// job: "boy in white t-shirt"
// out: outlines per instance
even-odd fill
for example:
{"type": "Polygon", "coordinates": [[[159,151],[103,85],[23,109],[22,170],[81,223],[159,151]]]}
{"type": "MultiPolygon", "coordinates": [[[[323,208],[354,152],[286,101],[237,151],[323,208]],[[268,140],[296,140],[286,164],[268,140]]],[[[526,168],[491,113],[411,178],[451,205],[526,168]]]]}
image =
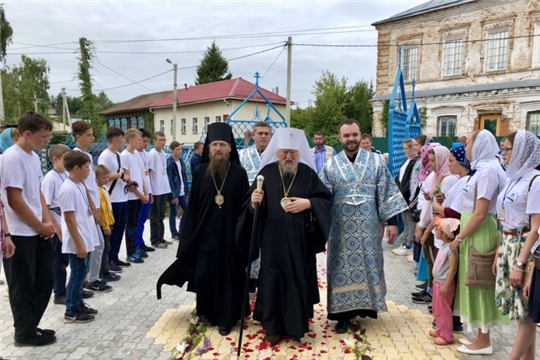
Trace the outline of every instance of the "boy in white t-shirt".
{"type": "Polygon", "coordinates": [[[136,250],[135,243],[135,238],[141,203],[145,205],[148,201],[148,194],[144,178],[144,165],[137,149],[142,141],[142,133],[138,130],[133,128],[127,130],[125,134],[125,138],[128,145],[126,149],[120,155],[123,169],[130,172],[130,182],[126,188],[128,193],[127,214],[127,219],[125,235],[126,241],[127,258],[126,261],[132,263],[143,263],[144,261],[140,255],[136,250]]]}
{"type": "Polygon", "coordinates": [[[114,217],[114,226],[111,231],[110,237],[109,268],[110,272],[120,273],[123,271],[121,267],[128,267],[132,264],[120,260],[118,256],[124,235],[127,218],[127,209],[128,193],[124,191],[126,184],[130,183],[129,171],[123,169],[119,150],[123,150],[125,144],[124,131],[116,127],[109,127],[106,132],[106,136],[108,144],[107,148],[100,155],[98,159],[98,164],[106,166],[110,170],[109,182],[106,186],[111,199],[112,210],[114,217]]]}
{"type": "MultiPolygon", "coordinates": [[[[63,144],[57,144],[51,146],[48,151],[48,156],[54,167],[44,177],[41,188],[46,203],[57,223],[61,225],[61,213],[59,201],[59,192],[62,185],[68,177],[68,173],[64,169],[63,156],[72,149],[63,144]]],[[[62,243],[56,234],[52,239],[54,250],[54,285],[53,289],[54,293],[54,303],[57,304],[65,305],[66,283],[66,269],[69,264],[69,259],[67,255],[62,253],[62,243]]],[[[93,292],[85,291],[85,298],[93,297],[93,292]]]]}
{"type": "Polygon", "coordinates": [[[148,193],[149,200],[146,204],[141,204],[138,222],[136,232],[135,242],[136,250],[140,257],[144,258],[148,257],[147,252],[153,252],[155,249],[146,245],[143,239],[145,222],[148,218],[150,207],[153,201],[152,192],[152,188],[150,178],[148,154],[146,150],[150,144],[151,134],[148,130],[144,128],[139,129],[142,135],[142,139],[140,145],[137,150],[143,164],[144,174],[144,180],[148,193]]]}
{"type": "Polygon", "coordinates": [[[100,205],[99,196],[95,179],[95,175],[92,155],[87,152],[94,142],[94,137],[92,128],[90,123],[85,121],[77,121],[72,124],[72,132],[76,142],[75,151],[83,152],[88,158],[90,162],[90,175],[84,180],[84,184],[88,192],[90,199],[90,204],[95,221],[96,232],[94,232],[98,238],[98,244],[92,253],[89,262],[89,268],[87,281],[85,288],[91,291],[98,292],[108,292],[112,291],[112,287],[106,284],[106,282],[99,278],[103,249],[104,251],[104,239],[99,227],[100,213],[100,205]]]}
{"type": "Polygon", "coordinates": [[[148,159],[153,200],[150,211],[150,228],[151,232],[150,239],[152,246],[160,248],[166,248],[164,237],[165,228],[164,221],[167,201],[170,194],[171,190],[167,174],[167,157],[163,149],[166,143],[166,138],[164,133],[159,131],[154,133],[154,141],[155,147],[149,152],[148,159]]]}
{"type": "Polygon", "coordinates": [[[70,276],[66,290],[66,311],[64,317],[65,323],[83,323],[93,321],[97,312],[83,303],[83,292],[85,281],[89,268],[90,255],[99,244],[94,215],[90,205],[90,198],[86,192],[85,181],[91,172],[90,165],[90,159],[82,152],[73,150],[64,155],[64,165],[69,174],[68,178],[62,185],[59,192],[59,201],[62,213],[62,228],[64,236],[62,247],[62,252],[68,255],[70,268],[70,276]]]}
{"type": "Polygon", "coordinates": [[[21,136],[16,144],[6,150],[0,160],[0,170],[1,196],[4,207],[5,220],[10,231],[11,239],[16,249],[12,257],[4,259],[6,278],[9,288],[9,296],[15,331],[14,338],[17,346],[42,346],[56,342],[55,331],[37,328],[48,304],[53,287],[53,267],[54,251],[51,239],[59,228],[48,209],[40,189],[42,179],[41,162],[34,149],[44,149],[49,142],[49,138],[52,128],[51,122],[41,115],[30,111],[19,119],[18,128],[21,136]]]}

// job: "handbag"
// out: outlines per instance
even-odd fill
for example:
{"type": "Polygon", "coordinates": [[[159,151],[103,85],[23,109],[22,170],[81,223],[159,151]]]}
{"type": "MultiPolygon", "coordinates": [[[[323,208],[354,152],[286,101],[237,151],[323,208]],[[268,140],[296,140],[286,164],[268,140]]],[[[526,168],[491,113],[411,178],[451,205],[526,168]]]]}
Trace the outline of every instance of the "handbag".
{"type": "MultiPolygon", "coordinates": [[[[495,288],[495,276],[492,270],[493,263],[496,255],[496,250],[493,251],[487,254],[483,254],[476,251],[473,247],[472,241],[471,241],[468,260],[465,282],[464,281],[465,286],[488,288],[495,288]]],[[[473,214],[476,206],[477,186],[476,184],[474,194],[474,201],[473,214]]]]}

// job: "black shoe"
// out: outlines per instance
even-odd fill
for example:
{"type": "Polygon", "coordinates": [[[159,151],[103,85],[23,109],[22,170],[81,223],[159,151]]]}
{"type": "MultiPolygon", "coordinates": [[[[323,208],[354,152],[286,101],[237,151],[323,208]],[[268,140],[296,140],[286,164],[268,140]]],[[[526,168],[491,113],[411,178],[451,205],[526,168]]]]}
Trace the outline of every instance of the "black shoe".
{"type": "Polygon", "coordinates": [[[415,286],[415,288],[422,291],[423,290],[427,290],[427,282],[424,282],[420,284],[415,286]]]}
{"type": "Polygon", "coordinates": [[[425,294],[421,296],[415,297],[412,298],[413,303],[420,304],[427,304],[432,303],[432,297],[429,293],[425,292],[425,294]]]}
{"type": "Polygon", "coordinates": [[[126,258],[128,259],[125,259],[129,262],[134,263],[136,263],[141,264],[139,263],[144,263],[144,261],[141,257],[137,256],[134,252],[134,254],[126,258]]]}
{"type": "Polygon", "coordinates": [[[454,323],[453,326],[453,333],[457,333],[459,334],[463,333],[463,327],[461,323],[454,323]]]}
{"type": "Polygon", "coordinates": [[[147,252],[154,252],[155,250],[155,248],[148,246],[146,244],[141,247],[147,252]]]}
{"type": "Polygon", "coordinates": [[[223,336],[226,336],[230,334],[231,330],[231,328],[230,327],[220,326],[219,327],[219,334],[223,336]]]}
{"type": "Polygon", "coordinates": [[[89,307],[86,303],[83,302],[82,306],[80,307],[79,311],[89,315],[95,315],[99,312],[98,311],[94,309],[89,307]]]}
{"type": "Polygon", "coordinates": [[[264,341],[268,342],[273,346],[278,344],[281,340],[281,335],[265,335],[264,337],[264,341]]]}
{"type": "Polygon", "coordinates": [[[113,288],[105,283],[98,280],[90,283],[86,283],[85,288],[92,291],[97,292],[110,292],[114,289],[113,288]]]}
{"type": "Polygon", "coordinates": [[[66,304],[65,300],[65,296],[63,294],[62,296],[61,296],[56,297],[55,295],[53,302],[55,304],[64,305],[66,304]]]}
{"type": "Polygon", "coordinates": [[[161,241],[157,241],[154,243],[152,243],[152,245],[154,248],[165,249],[169,246],[165,243],[161,241]]]}
{"type": "Polygon", "coordinates": [[[110,272],[121,273],[123,272],[122,268],[119,267],[116,263],[117,262],[111,261],[109,265],[109,270],[110,272]]]}
{"type": "Polygon", "coordinates": [[[121,278],[121,276],[116,274],[114,272],[110,272],[106,274],[102,274],[101,279],[107,282],[112,282],[119,281],[121,278]]]}
{"type": "Polygon", "coordinates": [[[95,316],[93,315],[87,314],[81,311],[79,311],[73,315],[65,315],[64,318],[65,323],[85,323],[90,322],[95,320],[95,316]]]}
{"type": "Polygon", "coordinates": [[[55,336],[56,332],[53,330],[49,329],[45,329],[37,328],[37,332],[41,334],[41,335],[54,336],[55,336]]]}
{"type": "Polygon", "coordinates": [[[350,326],[350,320],[348,319],[344,320],[339,320],[335,327],[336,333],[341,334],[343,334],[347,332],[350,326]]]}
{"type": "Polygon", "coordinates": [[[44,346],[52,344],[56,342],[56,337],[53,335],[37,334],[36,332],[36,334],[30,337],[23,339],[19,339],[15,337],[15,346],[18,347],[31,347],[44,346]]]}
{"type": "Polygon", "coordinates": [[[164,239],[163,238],[162,242],[167,245],[171,245],[174,243],[172,241],[168,241],[164,239]]]}
{"type": "MultiPolygon", "coordinates": [[[[132,265],[128,262],[124,262],[120,260],[116,260],[115,262],[117,266],[122,267],[128,267],[132,265]]],[[[112,271],[111,269],[110,271],[112,271]]]]}
{"type": "Polygon", "coordinates": [[[411,297],[419,297],[423,296],[428,292],[425,290],[421,290],[423,291],[415,292],[411,293],[411,297]]]}
{"type": "Polygon", "coordinates": [[[178,241],[180,240],[180,236],[177,234],[175,235],[174,235],[170,238],[172,238],[172,240],[178,241]]]}
{"type": "Polygon", "coordinates": [[[87,299],[92,297],[94,296],[94,292],[83,289],[83,299],[87,299]]]}

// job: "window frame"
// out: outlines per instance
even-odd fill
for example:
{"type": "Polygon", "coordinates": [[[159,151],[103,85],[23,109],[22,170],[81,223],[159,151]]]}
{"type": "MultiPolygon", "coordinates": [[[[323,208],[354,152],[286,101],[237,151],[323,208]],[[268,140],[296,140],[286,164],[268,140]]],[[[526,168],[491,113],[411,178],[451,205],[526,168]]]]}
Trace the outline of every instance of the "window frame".
{"type": "Polygon", "coordinates": [[[532,67],[540,67],[540,20],[536,22],[535,21],[533,28],[533,42],[532,61],[532,67]]]}
{"type": "Polygon", "coordinates": [[[440,137],[454,137],[456,136],[457,124],[457,116],[455,115],[440,115],[438,116],[437,117],[437,136],[440,137]],[[449,131],[449,120],[453,120],[453,133],[449,131]],[[444,135],[442,129],[443,121],[445,121],[445,128],[444,135]]]}
{"type": "Polygon", "coordinates": [[[164,126],[165,128],[165,120],[160,120],[160,131],[164,133],[165,131],[164,126]]]}
{"type": "Polygon", "coordinates": [[[174,119],[171,119],[170,122],[170,134],[173,135],[174,135],[174,119]]]}
{"type": "Polygon", "coordinates": [[[210,123],[210,118],[209,116],[205,116],[204,119],[204,132],[207,132],[208,128],[208,126],[210,123]]]}
{"type": "Polygon", "coordinates": [[[221,122],[221,115],[217,115],[216,114],[215,119],[216,124],[217,122],[221,122]]]}
{"type": "MultiPolygon", "coordinates": [[[[441,69],[442,77],[446,77],[459,76],[463,75],[463,60],[464,44],[464,40],[463,36],[452,36],[447,38],[443,40],[442,63],[442,67],[441,69]],[[459,43],[459,59],[456,59],[456,53],[453,54],[454,58],[452,61],[447,61],[448,54],[448,50],[447,45],[452,44],[456,44],[459,43]],[[448,63],[453,63],[454,67],[452,67],[453,72],[449,74],[447,72],[448,68],[446,67],[448,63]],[[459,68],[454,65],[459,64],[459,68]]],[[[458,45],[454,45],[452,50],[456,51],[458,49],[458,45]]]]}
{"type": "MultiPolygon", "coordinates": [[[[484,72],[487,73],[492,72],[503,71],[508,70],[509,66],[508,62],[510,49],[509,44],[510,31],[510,27],[500,27],[492,29],[486,31],[486,39],[484,49],[484,72]],[[506,51],[505,55],[504,68],[494,68],[494,66],[488,61],[492,58],[489,54],[491,48],[490,44],[496,41],[501,41],[505,42],[506,51]],[[500,38],[489,39],[490,36],[494,36],[502,33],[506,33],[505,39],[501,40],[500,38]]],[[[494,54],[493,58],[501,57],[501,54],[494,54]]],[[[496,64],[502,63],[499,60],[496,64]]]]}
{"type": "Polygon", "coordinates": [[[197,117],[193,117],[192,120],[192,134],[198,134],[198,119],[197,117]]]}
{"type": "Polygon", "coordinates": [[[403,78],[404,82],[411,82],[412,80],[417,78],[418,72],[419,45],[402,45],[401,50],[401,66],[403,78]],[[411,56],[409,54],[407,57],[408,60],[406,69],[406,65],[405,58],[406,51],[408,52],[412,50],[416,50],[415,58],[414,67],[409,66],[411,62],[409,58],[411,56]],[[413,71],[411,71],[414,70],[414,74],[413,71]]]}
{"type": "Polygon", "coordinates": [[[187,135],[187,125],[186,118],[181,118],[181,134],[185,135],[186,133],[187,135]]]}
{"type": "Polygon", "coordinates": [[[526,125],[526,130],[531,132],[535,134],[536,136],[540,137],[540,109],[536,110],[527,112],[526,125]],[[531,117],[536,115],[539,118],[535,119],[534,118],[536,129],[536,131],[530,129],[531,121],[531,117]]]}

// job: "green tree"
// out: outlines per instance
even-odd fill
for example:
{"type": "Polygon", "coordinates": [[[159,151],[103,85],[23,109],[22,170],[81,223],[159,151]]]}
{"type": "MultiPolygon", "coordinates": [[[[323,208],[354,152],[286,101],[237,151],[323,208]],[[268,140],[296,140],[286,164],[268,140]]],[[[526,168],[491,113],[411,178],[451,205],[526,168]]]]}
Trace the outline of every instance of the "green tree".
{"type": "Polygon", "coordinates": [[[380,121],[382,126],[383,131],[383,135],[385,138],[388,132],[389,122],[389,117],[390,101],[388,100],[384,100],[383,104],[383,108],[380,121]]]}
{"type": "Polygon", "coordinates": [[[92,78],[90,72],[92,68],[91,62],[95,55],[95,49],[92,42],[83,37],[79,39],[80,50],[78,76],[81,94],[82,106],[77,115],[81,117],[84,120],[90,121],[95,136],[98,140],[105,131],[105,121],[99,114],[97,104],[97,98],[92,91],[92,78]]]}
{"type": "Polygon", "coordinates": [[[9,22],[5,16],[5,12],[2,6],[0,6],[0,61],[4,61],[6,55],[7,47],[12,41],[13,30],[9,22]]]}
{"type": "Polygon", "coordinates": [[[297,108],[295,109],[291,109],[291,119],[290,123],[291,127],[305,130],[309,128],[309,124],[311,120],[311,117],[310,108],[306,109],[297,108]]]}
{"type": "Polygon", "coordinates": [[[218,81],[231,79],[232,75],[229,69],[228,61],[223,56],[215,41],[207,49],[204,53],[200,63],[196,70],[197,76],[194,83],[197,85],[218,81]]]}
{"type": "MultiPolygon", "coordinates": [[[[82,107],[82,101],[80,97],[75,97],[67,95],[66,96],[69,111],[71,116],[74,117],[79,113],[82,107]]],[[[55,109],[57,114],[61,116],[63,110],[63,106],[62,93],[60,92],[56,97],[51,95],[50,98],[50,105],[55,109]]]]}
{"type": "Polygon", "coordinates": [[[344,112],[345,117],[358,120],[361,126],[361,132],[363,133],[372,134],[373,118],[373,108],[370,100],[373,96],[374,93],[373,88],[373,84],[363,80],[354,84],[347,92],[348,97],[344,112]]]}
{"type": "Polygon", "coordinates": [[[99,113],[115,105],[115,103],[109,99],[105,92],[102,91],[97,95],[96,100],[96,106],[95,110],[98,114],[99,113]]]}
{"type": "Polygon", "coordinates": [[[48,90],[50,86],[49,81],[49,75],[50,69],[45,59],[33,59],[22,54],[20,66],[5,67],[2,73],[3,95],[5,116],[6,120],[13,122],[17,121],[20,116],[26,112],[34,110],[34,100],[38,101],[38,112],[46,115],[48,111],[49,99],[48,90]]]}

